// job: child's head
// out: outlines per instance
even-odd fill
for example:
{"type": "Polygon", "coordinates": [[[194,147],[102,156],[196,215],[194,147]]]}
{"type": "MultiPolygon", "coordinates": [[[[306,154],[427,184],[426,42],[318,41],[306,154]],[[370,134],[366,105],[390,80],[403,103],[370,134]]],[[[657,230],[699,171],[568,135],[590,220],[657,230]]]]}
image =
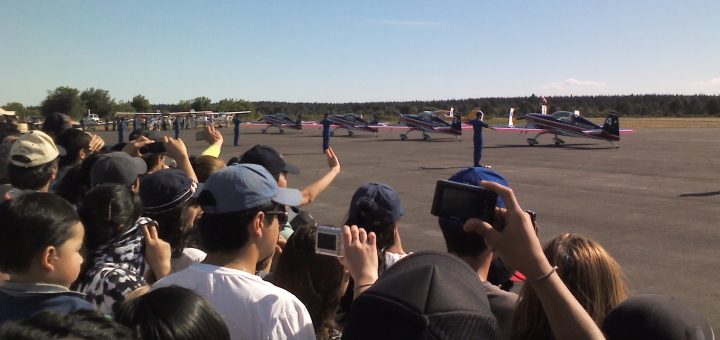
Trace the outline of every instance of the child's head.
{"type": "Polygon", "coordinates": [[[0,271],[10,274],[13,280],[21,277],[27,280],[69,286],[78,276],[83,259],[80,253],[84,236],[84,229],[74,207],[69,203],[57,195],[39,192],[26,194],[13,200],[4,202],[0,208],[0,240],[0,271]]]}

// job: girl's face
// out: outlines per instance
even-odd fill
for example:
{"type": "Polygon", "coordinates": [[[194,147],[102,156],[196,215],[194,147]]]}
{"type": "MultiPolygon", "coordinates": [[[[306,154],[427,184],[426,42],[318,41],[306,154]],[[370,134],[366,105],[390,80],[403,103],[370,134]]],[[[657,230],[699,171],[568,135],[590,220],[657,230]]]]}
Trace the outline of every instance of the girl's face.
{"type": "Polygon", "coordinates": [[[55,268],[49,273],[52,283],[68,287],[76,280],[80,272],[83,259],[81,252],[84,236],[84,229],[82,223],[78,222],[72,226],[72,237],[57,248],[52,260],[55,268]]]}

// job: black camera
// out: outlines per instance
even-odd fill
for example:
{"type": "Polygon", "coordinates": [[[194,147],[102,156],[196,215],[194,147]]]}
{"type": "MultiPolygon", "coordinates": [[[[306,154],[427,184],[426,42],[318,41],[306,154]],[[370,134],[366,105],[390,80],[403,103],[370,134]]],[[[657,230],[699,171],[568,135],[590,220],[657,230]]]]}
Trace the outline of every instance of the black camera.
{"type": "Polygon", "coordinates": [[[329,255],[339,257],[343,256],[342,228],[330,226],[318,226],[316,236],[316,253],[319,254],[329,255]]]}
{"type": "Polygon", "coordinates": [[[436,186],[431,212],[435,216],[463,221],[472,218],[479,218],[490,224],[494,221],[495,212],[495,208],[497,204],[497,193],[476,186],[444,180],[438,180],[436,186]]]}

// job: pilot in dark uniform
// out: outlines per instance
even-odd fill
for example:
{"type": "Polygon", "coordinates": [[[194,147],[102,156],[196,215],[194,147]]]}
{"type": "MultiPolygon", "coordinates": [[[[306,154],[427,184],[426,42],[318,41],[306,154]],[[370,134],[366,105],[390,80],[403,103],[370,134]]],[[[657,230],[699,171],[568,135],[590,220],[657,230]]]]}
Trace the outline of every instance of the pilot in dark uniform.
{"type": "Polygon", "coordinates": [[[235,114],[234,118],[233,116],[234,132],[234,146],[238,146],[239,137],[240,133],[240,125],[241,121],[239,118],[239,114],[235,114]]]}
{"type": "Polygon", "coordinates": [[[322,124],[323,128],[322,132],[323,144],[323,154],[329,148],[330,130],[331,121],[328,119],[328,115],[327,112],[324,116],[324,118],[320,123],[322,124]]]}
{"type": "Polygon", "coordinates": [[[485,115],[480,110],[476,115],[476,119],[469,122],[473,127],[473,141],[474,145],[473,160],[474,167],[484,166],[480,164],[482,155],[483,143],[483,134],[482,129],[491,127],[483,121],[481,115],[485,115]]]}

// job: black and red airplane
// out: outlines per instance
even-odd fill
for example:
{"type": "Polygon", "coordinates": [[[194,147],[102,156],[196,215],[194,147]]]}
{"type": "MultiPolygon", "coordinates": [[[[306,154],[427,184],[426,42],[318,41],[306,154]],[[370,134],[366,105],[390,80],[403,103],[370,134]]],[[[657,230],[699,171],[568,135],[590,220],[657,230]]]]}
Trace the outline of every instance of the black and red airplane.
{"type": "Polygon", "coordinates": [[[371,124],[358,115],[353,113],[347,113],[345,114],[337,114],[328,116],[328,120],[330,120],[334,129],[330,132],[331,136],[335,136],[335,131],[339,129],[346,129],[348,133],[348,136],[354,136],[353,130],[356,130],[372,132],[376,137],[378,134],[378,127],[371,124]]]}
{"type": "Polygon", "coordinates": [[[460,115],[453,115],[453,111],[451,108],[449,115],[443,115],[447,117],[452,117],[452,122],[450,123],[434,112],[426,111],[416,114],[405,114],[400,116],[400,122],[406,125],[409,129],[405,132],[400,134],[401,140],[408,140],[408,134],[413,131],[421,131],[422,133],[423,140],[429,140],[431,136],[427,133],[441,133],[456,136],[458,140],[461,140],[462,129],[467,127],[462,125],[460,115]]]}
{"type": "Polygon", "coordinates": [[[258,120],[254,122],[248,123],[248,125],[255,126],[266,126],[261,131],[262,134],[266,133],[269,128],[274,127],[278,128],[279,133],[284,133],[284,128],[286,128],[298,130],[298,133],[302,133],[303,122],[299,121],[299,119],[294,120],[284,113],[277,113],[275,114],[269,114],[265,115],[258,120]]]}
{"type": "Polygon", "coordinates": [[[531,113],[527,114],[521,119],[525,119],[528,124],[524,127],[515,127],[512,120],[512,110],[509,117],[508,126],[492,126],[496,131],[505,132],[509,131],[514,132],[537,132],[536,137],[526,139],[529,146],[533,146],[539,144],[537,138],[544,134],[550,134],[554,135],[553,141],[556,146],[562,145],[566,142],[557,136],[564,136],[589,138],[607,141],[618,147],[614,142],[619,142],[621,134],[627,134],[636,132],[630,129],[619,129],[619,118],[617,112],[611,111],[606,117],[603,125],[601,126],[579,115],[579,112],[559,111],[555,112],[549,115],[540,113],[531,113]]]}

